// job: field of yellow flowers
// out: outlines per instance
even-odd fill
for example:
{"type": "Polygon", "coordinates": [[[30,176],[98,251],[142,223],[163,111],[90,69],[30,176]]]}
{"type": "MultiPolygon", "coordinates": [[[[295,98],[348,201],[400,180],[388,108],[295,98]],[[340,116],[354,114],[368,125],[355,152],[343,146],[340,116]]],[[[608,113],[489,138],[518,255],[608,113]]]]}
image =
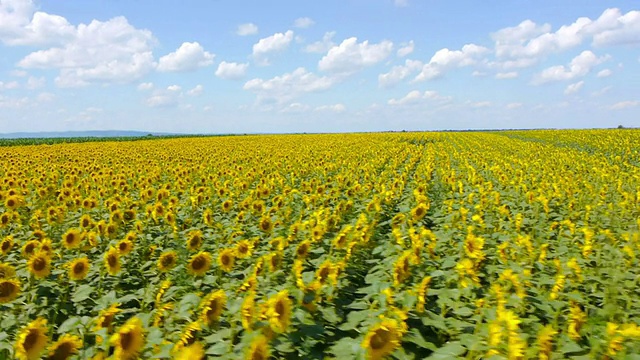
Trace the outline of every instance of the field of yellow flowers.
{"type": "Polygon", "coordinates": [[[2,147],[0,155],[0,359],[200,359],[533,359],[640,359],[640,130],[586,130],[582,131],[552,131],[232,136],[2,147]]]}

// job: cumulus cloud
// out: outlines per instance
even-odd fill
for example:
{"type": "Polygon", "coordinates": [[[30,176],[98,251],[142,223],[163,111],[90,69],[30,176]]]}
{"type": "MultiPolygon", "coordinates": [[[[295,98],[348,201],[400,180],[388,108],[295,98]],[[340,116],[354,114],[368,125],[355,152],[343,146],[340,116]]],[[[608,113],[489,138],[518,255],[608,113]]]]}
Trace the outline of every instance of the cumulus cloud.
{"type": "Polygon", "coordinates": [[[376,64],[386,59],[391,53],[393,49],[393,43],[386,40],[376,44],[371,44],[366,40],[358,44],[357,37],[352,37],[344,40],[340,45],[332,47],[324,57],[319,61],[318,66],[320,70],[332,73],[348,74],[356,72],[362,68],[376,64]]]}
{"type": "Polygon", "coordinates": [[[32,52],[18,62],[18,66],[25,69],[59,69],[60,73],[55,80],[57,85],[63,87],[73,87],[86,85],[93,82],[122,82],[120,83],[135,81],[153,69],[155,65],[152,53],[152,48],[156,41],[150,31],[137,29],[128,23],[127,19],[123,17],[116,17],[105,22],[94,20],[88,24],[81,24],[74,28],[73,36],[61,46],[32,52]]]}
{"type": "Polygon", "coordinates": [[[10,90],[19,88],[20,84],[16,81],[11,81],[6,83],[1,81],[0,82],[0,90],[10,90]]]}
{"type": "Polygon", "coordinates": [[[411,40],[411,41],[397,50],[397,56],[399,57],[403,57],[407,56],[412,53],[413,53],[415,45],[413,40],[411,40]]]}
{"type": "Polygon", "coordinates": [[[321,77],[314,74],[301,67],[292,72],[274,77],[275,78],[265,80],[260,78],[256,78],[248,81],[244,84],[243,89],[252,92],[256,94],[259,102],[267,102],[286,103],[307,93],[311,93],[323,91],[328,89],[334,84],[334,80],[328,77],[321,77]]]}
{"type": "Polygon", "coordinates": [[[205,51],[201,45],[197,42],[184,42],[177,50],[160,58],[158,63],[157,70],[161,72],[180,72],[193,71],[199,68],[208,66],[212,64],[215,55],[205,51]]]}
{"type": "Polygon", "coordinates": [[[260,39],[257,43],[253,45],[253,56],[256,61],[261,64],[265,65],[269,64],[268,55],[275,52],[280,52],[286,49],[290,44],[293,39],[294,32],[289,30],[284,33],[276,33],[268,37],[260,39]]]}
{"type": "Polygon", "coordinates": [[[187,90],[187,95],[192,96],[198,96],[202,94],[203,90],[204,89],[202,85],[198,84],[193,88],[188,91],[187,90]]]}
{"type": "Polygon", "coordinates": [[[167,87],[167,90],[172,92],[176,92],[181,90],[182,89],[181,86],[177,85],[171,85],[167,87]]]}
{"type": "Polygon", "coordinates": [[[322,40],[307,45],[304,49],[305,52],[314,53],[325,53],[329,51],[333,47],[336,45],[332,40],[336,33],[335,30],[331,32],[326,32],[323,36],[322,40]]]}
{"type": "Polygon", "coordinates": [[[449,70],[453,68],[469,66],[476,64],[479,58],[489,52],[490,50],[484,47],[473,44],[468,44],[463,46],[461,50],[450,50],[446,48],[440,50],[435,53],[427,64],[423,66],[422,70],[415,79],[417,81],[429,80],[441,77],[449,70]]]}
{"type": "Polygon", "coordinates": [[[235,80],[243,78],[245,76],[247,69],[249,65],[248,63],[242,63],[228,62],[222,61],[219,65],[215,73],[217,77],[228,80],[235,80]]]}
{"type": "Polygon", "coordinates": [[[154,88],[154,84],[150,82],[146,82],[138,85],[137,88],[140,91],[145,91],[150,90],[154,88]]]}
{"type": "Polygon", "coordinates": [[[597,73],[597,77],[599,78],[603,78],[608,77],[612,75],[612,71],[609,69],[603,69],[597,73]]]}
{"type": "Polygon", "coordinates": [[[443,103],[449,102],[453,99],[448,96],[441,96],[438,92],[429,90],[427,91],[421,92],[417,90],[413,90],[403,97],[399,99],[390,99],[388,102],[389,105],[396,106],[400,106],[421,103],[427,101],[432,101],[443,103]]]}
{"type": "Polygon", "coordinates": [[[387,88],[392,86],[400,82],[406,78],[416,73],[422,69],[423,65],[421,61],[417,60],[413,60],[407,59],[404,65],[395,66],[387,73],[380,74],[378,77],[378,82],[380,87],[387,88]]]}
{"type": "Polygon", "coordinates": [[[620,110],[625,109],[632,108],[636,107],[640,105],[640,101],[621,101],[610,106],[610,109],[615,110],[620,110]]]}
{"type": "Polygon", "coordinates": [[[515,72],[507,72],[497,73],[495,76],[496,79],[513,79],[518,77],[518,72],[513,71],[515,72]]]}
{"type": "Polygon", "coordinates": [[[315,21],[308,17],[303,17],[296,19],[294,22],[294,27],[299,28],[306,28],[310,27],[315,24],[315,21]]]}
{"type": "Polygon", "coordinates": [[[30,0],[5,0],[0,3],[0,41],[8,45],[47,45],[58,44],[71,39],[75,36],[76,29],[63,17],[42,12],[36,10],[35,4],[30,0]]]}
{"type": "Polygon", "coordinates": [[[538,74],[535,75],[533,79],[533,84],[541,84],[556,81],[570,80],[587,75],[592,69],[594,67],[610,59],[610,56],[597,57],[594,53],[588,50],[587,49],[571,60],[569,66],[564,66],[560,65],[547,68],[538,74]]]}
{"type": "Polygon", "coordinates": [[[244,24],[240,24],[236,30],[236,34],[240,36],[244,36],[253,35],[258,33],[258,28],[255,24],[251,23],[246,23],[244,24]]]}
{"type": "Polygon", "coordinates": [[[577,93],[579,91],[580,91],[584,84],[584,81],[579,81],[575,83],[573,83],[567,86],[564,92],[565,95],[569,95],[577,93]]]}
{"type": "Polygon", "coordinates": [[[314,109],[314,111],[321,112],[326,112],[341,113],[346,111],[346,107],[344,104],[338,103],[337,104],[329,105],[325,105],[319,106],[314,109]]]}
{"type": "Polygon", "coordinates": [[[594,34],[593,39],[593,46],[607,46],[625,44],[636,44],[640,43],[640,11],[634,10],[624,14],[618,8],[612,8],[604,11],[603,13],[594,23],[591,30],[594,34]]]}

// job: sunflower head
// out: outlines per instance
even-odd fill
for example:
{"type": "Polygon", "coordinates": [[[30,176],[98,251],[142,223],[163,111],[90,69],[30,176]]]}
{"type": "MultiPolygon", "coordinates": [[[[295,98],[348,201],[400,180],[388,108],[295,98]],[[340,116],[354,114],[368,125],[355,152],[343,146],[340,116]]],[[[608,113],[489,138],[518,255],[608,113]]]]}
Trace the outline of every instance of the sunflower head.
{"type": "Polygon", "coordinates": [[[269,299],[267,306],[267,313],[269,324],[272,330],[277,333],[285,332],[290,323],[292,304],[287,290],[282,290],[269,299]]]}
{"type": "Polygon", "coordinates": [[[411,216],[413,221],[418,221],[422,219],[427,213],[428,208],[427,204],[423,203],[419,203],[418,205],[411,210],[411,216]]]}
{"type": "Polygon", "coordinates": [[[31,256],[28,261],[28,266],[29,272],[33,274],[36,278],[45,278],[50,274],[51,270],[51,260],[48,254],[40,251],[31,256]]]}
{"type": "Polygon", "coordinates": [[[104,256],[104,264],[109,274],[115,276],[120,272],[121,268],[120,258],[117,248],[111,247],[104,256]]]}
{"type": "Polygon", "coordinates": [[[135,359],[144,347],[145,337],[142,321],[136,317],[131,317],[110,339],[111,345],[115,347],[114,356],[117,359],[135,359]]]}
{"type": "Polygon", "coordinates": [[[133,242],[128,239],[124,239],[120,241],[119,241],[117,245],[119,255],[122,256],[129,254],[133,249],[134,245],[133,246],[133,242]]]}
{"type": "Polygon", "coordinates": [[[401,330],[397,321],[393,319],[386,319],[381,322],[371,327],[367,333],[361,346],[366,350],[367,359],[383,359],[400,346],[401,330]]]}
{"type": "Polygon", "coordinates": [[[20,287],[21,285],[19,279],[5,278],[0,278],[0,304],[8,303],[14,300],[18,295],[20,291],[20,287]]]}
{"type": "Polygon", "coordinates": [[[28,258],[35,253],[38,248],[40,247],[41,243],[37,240],[31,240],[27,242],[26,242],[24,246],[22,248],[22,253],[25,258],[28,258]]]}
{"type": "Polygon", "coordinates": [[[117,303],[113,303],[107,308],[101,311],[100,312],[96,321],[95,326],[96,331],[103,328],[108,330],[108,332],[111,331],[112,324],[115,318],[116,314],[120,312],[119,305],[121,305],[117,303]]]}
{"type": "Polygon", "coordinates": [[[296,249],[296,256],[298,259],[302,259],[306,258],[308,254],[311,247],[311,243],[309,240],[305,240],[300,243],[296,249]]]}
{"type": "Polygon", "coordinates": [[[234,250],[230,248],[226,248],[226,249],[221,250],[218,255],[218,263],[220,267],[223,271],[228,272],[232,270],[234,266],[235,262],[235,255],[234,250]]]}
{"type": "Polygon", "coordinates": [[[265,216],[263,217],[262,217],[259,223],[259,229],[266,233],[270,233],[273,229],[273,223],[270,217],[265,216]]]}
{"type": "Polygon", "coordinates": [[[202,276],[210,269],[212,262],[211,254],[208,252],[200,252],[197,254],[192,256],[187,266],[187,270],[189,274],[196,276],[202,276]]]}
{"type": "Polygon", "coordinates": [[[0,244],[0,252],[4,255],[6,255],[12,248],[14,244],[14,240],[12,236],[10,235],[6,237],[5,237],[0,244]]]}
{"type": "Polygon", "coordinates": [[[16,273],[15,268],[11,264],[5,263],[0,263],[0,279],[7,279],[12,278],[14,277],[16,273]]]}
{"type": "Polygon", "coordinates": [[[205,359],[205,353],[203,345],[199,342],[194,342],[193,344],[180,348],[176,353],[173,358],[176,360],[200,360],[205,359]]]}
{"type": "Polygon", "coordinates": [[[162,272],[166,272],[170,270],[176,266],[177,262],[177,254],[175,251],[171,250],[170,251],[166,251],[161,254],[158,260],[157,266],[160,271],[162,272]]]}
{"type": "Polygon", "coordinates": [[[248,349],[246,356],[246,360],[265,360],[269,359],[270,355],[270,351],[269,347],[268,340],[264,335],[259,335],[253,339],[248,349]]]}
{"type": "Polygon", "coordinates": [[[255,316],[255,308],[254,310],[255,302],[255,292],[249,292],[245,297],[242,303],[241,308],[241,315],[242,325],[245,330],[251,330],[255,316]]]}
{"type": "Polygon", "coordinates": [[[82,339],[75,335],[64,334],[53,344],[50,346],[48,355],[47,360],[65,360],[78,353],[78,350],[81,349],[83,344],[82,339]]]}
{"type": "Polygon", "coordinates": [[[14,352],[16,359],[25,360],[40,359],[40,355],[47,345],[48,339],[47,333],[48,331],[46,319],[38,318],[26,326],[18,335],[14,348],[14,352]]]}
{"type": "Polygon", "coordinates": [[[70,229],[65,232],[62,237],[62,242],[64,247],[68,249],[72,249],[77,248],[80,244],[82,240],[82,234],[80,230],[73,228],[75,229],[70,229]]]}
{"type": "Polygon", "coordinates": [[[202,323],[209,325],[209,326],[217,322],[225,307],[227,298],[225,292],[222,290],[218,290],[213,292],[206,297],[202,304],[202,310],[200,320],[201,318],[202,323]]]}
{"type": "Polygon", "coordinates": [[[201,231],[199,230],[194,230],[189,233],[186,242],[187,249],[191,251],[196,251],[202,246],[203,242],[203,235],[201,231]]]}
{"type": "Polygon", "coordinates": [[[235,249],[235,253],[238,258],[245,258],[250,257],[253,251],[254,246],[252,242],[248,240],[244,239],[239,241],[236,245],[235,249]]]}
{"type": "Polygon", "coordinates": [[[86,257],[82,257],[71,261],[68,265],[69,269],[68,274],[70,279],[77,281],[82,280],[86,277],[90,269],[90,265],[89,261],[86,257]]]}

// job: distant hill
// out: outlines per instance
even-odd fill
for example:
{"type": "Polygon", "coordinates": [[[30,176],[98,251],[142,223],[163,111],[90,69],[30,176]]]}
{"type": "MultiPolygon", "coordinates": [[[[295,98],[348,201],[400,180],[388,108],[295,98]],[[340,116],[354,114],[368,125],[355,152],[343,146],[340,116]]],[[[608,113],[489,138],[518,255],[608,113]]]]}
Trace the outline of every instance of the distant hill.
{"type": "Polygon", "coordinates": [[[52,132],[30,132],[0,133],[0,139],[38,138],[76,138],[96,137],[100,138],[111,137],[141,137],[149,135],[157,136],[180,135],[180,134],[163,133],[155,132],[132,131],[110,130],[102,130],[98,131],[74,131],[52,132]]]}

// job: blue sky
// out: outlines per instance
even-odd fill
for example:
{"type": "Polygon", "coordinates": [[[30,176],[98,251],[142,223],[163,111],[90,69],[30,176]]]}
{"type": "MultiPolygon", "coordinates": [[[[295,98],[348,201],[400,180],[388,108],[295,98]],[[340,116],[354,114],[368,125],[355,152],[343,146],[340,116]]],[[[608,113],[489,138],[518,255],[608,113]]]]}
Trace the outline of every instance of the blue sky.
{"type": "Polygon", "coordinates": [[[635,1],[548,1],[342,0],[314,1],[191,1],[185,2],[136,0],[60,1],[0,0],[0,132],[86,130],[132,130],[193,133],[320,132],[502,128],[574,128],[640,126],[640,5],[635,1]]]}

